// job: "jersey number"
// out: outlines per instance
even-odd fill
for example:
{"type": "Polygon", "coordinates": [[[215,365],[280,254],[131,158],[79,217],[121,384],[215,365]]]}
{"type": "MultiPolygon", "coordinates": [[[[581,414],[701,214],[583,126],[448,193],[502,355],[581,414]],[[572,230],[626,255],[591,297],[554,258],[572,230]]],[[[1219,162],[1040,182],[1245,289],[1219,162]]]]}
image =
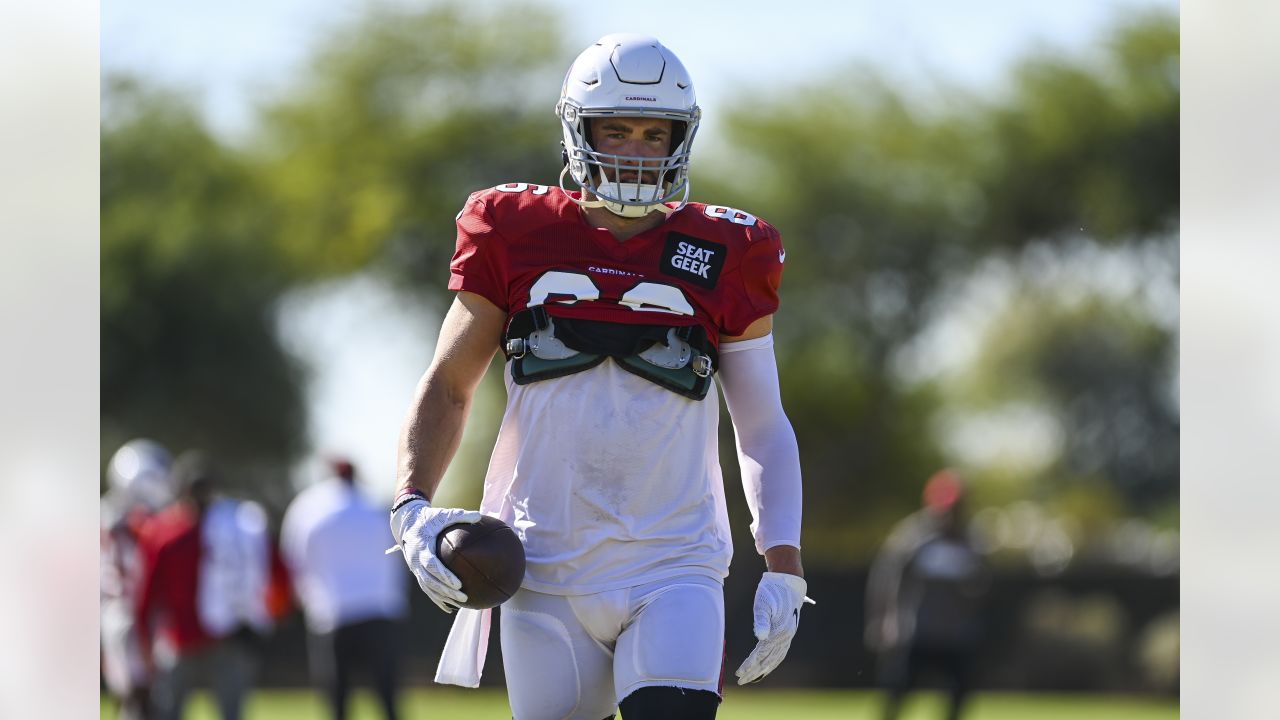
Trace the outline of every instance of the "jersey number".
{"type": "MultiPolygon", "coordinates": [[[[530,289],[528,306],[541,305],[549,301],[566,304],[600,299],[600,291],[589,276],[581,273],[561,271],[549,271],[541,276],[530,289]]],[[[660,312],[681,315],[694,315],[694,309],[682,290],[675,286],[643,280],[628,290],[619,298],[618,303],[634,311],[647,312],[660,312]]]]}
{"type": "Polygon", "coordinates": [[[520,182],[516,183],[509,183],[502,185],[496,186],[495,190],[508,193],[520,193],[532,188],[532,195],[546,195],[549,191],[550,187],[545,185],[541,185],[520,182]]]}
{"type": "Polygon", "coordinates": [[[703,212],[709,217],[728,220],[739,225],[750,226],[756,225],[757,221],[756,217],[746,212],[724,206],[708,205],[703,212]]]}

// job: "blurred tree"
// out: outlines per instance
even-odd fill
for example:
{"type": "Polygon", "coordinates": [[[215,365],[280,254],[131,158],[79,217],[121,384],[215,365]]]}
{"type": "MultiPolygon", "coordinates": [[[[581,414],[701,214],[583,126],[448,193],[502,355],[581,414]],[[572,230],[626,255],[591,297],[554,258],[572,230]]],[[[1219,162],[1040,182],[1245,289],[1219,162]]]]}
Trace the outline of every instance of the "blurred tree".
{"type": "MultiPolygon", "coordinates": [[[[898,370],[904,348],[949,311],[954,291],[983,259],[1015,252],[1032,243],[1068,244],[1085,235],[1113,245],[1140,243],[1153,235],[1174,233],[1175,242],[1157,247],[1175,254],[1178,207],[1178,28],[1176,15],[1158,13],[1125,18],[1103,42],[1099,58],[1033,57],[1014,67],[1010,93],[996,101],[943,87],[940,102],[920,105],[868,68],[846,68],[793,90],[765,106],[755,102],[731,110],[724,124],[731,153],[716,166],[698,165],[697,194],[758,212],[780,228],[789,250],[777,331],[784,398],[800,441],[806,480],[806,555],[821,563],[862,564],[894,518],[914,508],[921,481],[944,460],[930,426],[941,404],[936,389],[904,380],[898,370]]],[[[1022,366],[1070,415],[1061,468],[1087,464],[1100,482],[1145,490],[1122,493],[1141,512],[1144,497],[1167,496],[1176,486],[1176,412],[1155,411],[1150,389],[1172,350],[1168,329],[1138,322],[1095,328],[1087,315],[1076,319],[1073,340],[1046,330],[1018,346],[1028,365],[1022,366]],[[1097,459],[1117,397],[1094,387],[1129,387],[1138,380],[1147,412],[1127,415],[1131,439],[1160,436],[1159,462],[1139,468],[1121,460],[1130,451],[1113,448],[1112,462],[1097,459]],[[1087,334],[1101,333],[1130,351],[1091,352],[1087,334]],[[1063,343],[1086,349],[1070,354],[1063,343]]]]}
{"type": "Polygon", "coordinates": [[[441,3],[422,8],[376,4],[357,23],[337,29],[319,48],[298,90],[264,108],[262,140],[256,146],[269,187],[279,202],[285,221],[277,241],[294,264],[315,273],[344,273],[371,263],[437,304],[443,301],[455,236],[452,221],[470,192],[505,181],[550,181],[558,171],[558,124],[551,110],[564,56],[555,16],[542,8],[517,4],[477,11],[460,3],[441,3]]]}
{"type": "MultiPolygon", "coordinates": [[[[440,2],[421,7],[377,3],[352,25],[339,27],[319,46],[297,89],[263,108],[260,138],[253,145],[265,185],[277,203],[283,223],[275,241],[290,264],[305,276],[337,275],[369,267],[442,314],[452,296],[446,289],[455,241],[454,218],[471,192],[505,182],[553,182],[560,169],[558,141],[561,128],[552,110],[568,52],[561,43],[558,18],[544,7],[519,3],[478,8],[457,2],[440,2]]],[[[479,394],[463,448],[444,480],[443,495],[458,504],[478,505],[481,486],[473,480],[484,473],[505,397],[496,360],[479,394]]],[[[425,370],[433,348],[423,347],[422,365],[425,370]]]]}
{"type": "Polygon", "coordinates": [[[478,12],[459,3],[438,3],[424,9],[374,4],[355,25],[338,27],[321,43],[302,84],[262,109],[260,132],[243,148],[226,147],[210,135],[187,100],[126,78],[110,79],[104,90],[102,209],[102,405],[104,454],[132,435],[149,434],[180,448],[198,444],[226,458],[241,478],[266,478],[285,491],[286,469],[304,448],[303,374],[279,344],[274,319],[275,302],[291,287],[373,266],[439,307],[443,301],[454,239],[451,220],[471,191],[509,180],[551,180],[558,171],[557,124],[545,88],[558,88],[564,55],[553,14],[520,4],[478,12]]]}
{"type": "Polygon", "coordinates": [[[1064,441],[1056,461],[1028,478],[1035,496],[1063,495],[1069,486],[1103,484],[1121,496],[1128,510],[1146,514],[1177,501],[1179,419],[1172,395],[1174,338],[1133,303],[1097,295],[1064,299],[1058,291],[1025,287],[992,325],[979,357],[969,369],[969,382],[957,384],[963,396],[952,398],[956,406],[982,410],[1013,401],[1032,401],[1053,415],[1064,441]]]}
{"type": "Polygon", "coordinates": [[[106,82],[101,147],[101,404],[103,453],[108,456],[120,442],[137,435],[153,436],[177,450],[201,446],[228,465],[228,479],[250,485],[266,478],[281,479],[287,462],[300,449],[304,427],[302,375],[276,339],[272,301],[289,280],[270,244],[277,221],[249,162],[211,137],[190,106],[180,97],[146,89],[131,80],[116,78],[106,82]]]}
{"type": "Polygon", "coordinates": [[[1179,39],[1177,17],[1161,12],[1130,18],[1102,41],[1103,56],[1097,66],[1086,62],[1070,63],[1051,55],[1031,58],[1015,68],[1013,97],[997,109],[985,127],[991,145],[999,150],[981,176],[987,207],[976,234],[991,246],[1018,247],[1042,237],[1061,237],[1076,231],[1106,242],[1121,243],[1168,230],[1176,221],[1179,193],[1179,39]]]}

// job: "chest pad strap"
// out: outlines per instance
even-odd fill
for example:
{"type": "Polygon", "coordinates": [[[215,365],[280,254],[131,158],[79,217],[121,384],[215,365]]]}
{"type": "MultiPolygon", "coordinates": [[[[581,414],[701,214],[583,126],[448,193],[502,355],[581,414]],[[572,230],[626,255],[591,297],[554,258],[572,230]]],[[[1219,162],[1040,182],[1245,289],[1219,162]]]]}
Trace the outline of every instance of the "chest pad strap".
{"type": "Polygon", "coordinates": [[[713,373],[718,366],[718,353],[701,325],[677,327],[657,325],[636,325],[567,318],[552,318],[542,306],[533,306],[511,317],[504,339],[504,353],[511,362],[514,383],[522,385],[584,371],[611,357],[625,370],[683,396],[698,400],[703,399],[709,390],[713,373]]]}

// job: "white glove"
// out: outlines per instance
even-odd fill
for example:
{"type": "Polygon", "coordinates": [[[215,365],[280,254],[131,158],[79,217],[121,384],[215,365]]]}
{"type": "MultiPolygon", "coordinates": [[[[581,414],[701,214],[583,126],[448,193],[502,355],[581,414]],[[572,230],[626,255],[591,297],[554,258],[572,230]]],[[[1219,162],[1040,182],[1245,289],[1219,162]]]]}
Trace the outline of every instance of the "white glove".
{"type": "Polygon", "coordinates": [[[736,672],[739,686],[758,681],[771,672],[782,662],[798,629],[800,607],[806,602],[814,604],[813,600],[806,598],[807,582],[799,576],[783,573],[765,572],[757,588],[754,603],[754,634],[759,642],[736,672]]]}
{"type": "Polygon", "coordinates": [[[467,600],[466,594],[461,591],[461,581],[435,556],[439,533],[445,528],[454,524],[478,522],[482,517],[481,512],[449,508],[434,508],[425,499],[417,498],[402,505],[391,514],[391,529],[404,555],[407,565],[416,578],[423,592],[446,613],[450,613],[467,600]]]}

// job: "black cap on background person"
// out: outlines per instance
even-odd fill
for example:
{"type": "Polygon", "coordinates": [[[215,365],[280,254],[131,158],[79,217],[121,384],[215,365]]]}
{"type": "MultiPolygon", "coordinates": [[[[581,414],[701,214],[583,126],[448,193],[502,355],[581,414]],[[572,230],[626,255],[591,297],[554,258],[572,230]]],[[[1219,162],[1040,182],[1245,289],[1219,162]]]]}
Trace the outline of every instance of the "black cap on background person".
{"type": "Polygon", "coordinates": [[[208,507],[218,483],[217,471],[208,454],[200,450],[188,450],[179,455],[175,460],[172,467],[173,480],[179,496],[190,501],[202,510],[208,507]]]}

